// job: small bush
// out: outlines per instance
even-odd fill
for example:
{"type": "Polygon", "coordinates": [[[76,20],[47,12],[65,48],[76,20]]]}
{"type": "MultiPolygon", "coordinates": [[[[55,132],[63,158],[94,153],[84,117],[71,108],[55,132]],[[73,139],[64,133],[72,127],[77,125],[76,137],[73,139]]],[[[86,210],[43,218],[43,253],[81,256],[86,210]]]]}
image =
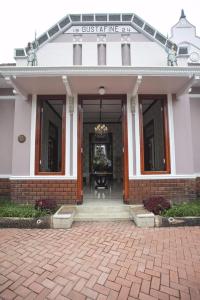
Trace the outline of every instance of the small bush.
{"type": "Polygon", "coordinates": [[[151,197],[143,201],[144,206],[148,211],[152,212],[156,215],[158,215],[164,211],[165,210],[169,209],[171,206],[169,201],[162,197],[151,197]]]}
{"type": "Polygon", "coordinates": [[[0,201],[0,217],[10,217],[29,218],[36,218],[47,215],[47,213],[48,212],[44,211],[35,210],[34,206],[30,204],[21,204],[13,203],[9,201],[0,201]]]}
{"type": "Polygon", "coordinates": [[[168,210],[163,211],[162,214],[163,216],[168,217],[177,217],[198,216],[196,217],[200,216],[200,201],[198,200],[194,201],[193,201],[185,203],[175,204],[168,210]]]}
{"type": "Polygon", "coordinates": [[[38,210],[46,210],[52,212],[56,211],[57,207],[56,201],[54,200],[46,199],[42,199],[40,200],[36,200],[35,205],[35,209],[38,210]]]}

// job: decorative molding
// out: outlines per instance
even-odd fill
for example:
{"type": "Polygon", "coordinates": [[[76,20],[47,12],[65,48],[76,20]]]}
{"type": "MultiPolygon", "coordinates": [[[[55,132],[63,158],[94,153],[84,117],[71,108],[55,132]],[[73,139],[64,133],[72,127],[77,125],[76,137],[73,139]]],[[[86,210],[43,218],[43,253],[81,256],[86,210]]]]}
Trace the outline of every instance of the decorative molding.
{"type": "Polygon", "coordinates": [[[19,95],[23,100],[27,100],[29,99],[29,95],[24,91],[16,81],[16,77],[15,75],[13,76],[9,76],[5,77],[6,82],[10,85],[12,86],[15,91],[15,93],[19,95]]]}
{"type": "Polygon", "coordinates": [[[200,76],[196,75],[193,75],[186,83],[186,84],[182,86],[180,90],[176,93],[177,97],[178,98],[184,94],[188,94],[189,93],[192,86],[197,83],[200,82],[200,76]]]}
{"type": "Polygon", "coordinates": [[[162,174],[158,175],[143,175],[131,176],[130,175],[129,180],[154,180],[171,179],[195,179],[199,176],[193,175],[169,175],[171,174],[167,175],[163,175],[162,174]]]}
{"type": "MultiPolygon", "coordinates": [[[[129,174],[129,180],[151,180],[174,179],[195,179],[199,177],[200,177],[200,173],[195,173],[197,174],[189,174],[173,175],[171,174],[167,175],[163,174],[159,175],[135,175],[130,176],[129,174]]],[[[0,174],[0,179],[20,180],[64,180],[77,180],[77,177],[75,176],[59,176],[61,175],[55,176],[20,176],[6,175],[0,174]]]]}
{"type": "MultiPolygon", "coordinates": [[[[192,174],[194,175],[188,174],[176,175],[172,175],[168,174],[170,175],[141,175],[129,176],[129,180],[151,180],[174,179],[195,179],[198,177],[200,177],[200,174],[192,174]]],[[[0,179],[20,180],[77,180],[77,177],[75,176],[50,176],[20,176],[4,175],[0,175],[0,179]]]]}
{"type": "MultiPolygon", "coordinates": [[[[9,179],[12,180],[76,180],[78,179],[74,176],[64,176],[60,175],[54,176],[55,175],[50,176],[52,175],[46,176],[39,176],[35,175],[37,176],[10,176],[9,179]]],[[[1,175],[0,177],[1,179],[1,175]]]]}
{"type": "Polygon", "coordinates": [[[141,85],[142,81],[142,75],[138,75],[137,78],[137,79],[132,92],[132,97],[135,97],[138,93],[139,86],[141,85]]]}
{"type": "MultiPolygon", "coordinates": [[[[60,20],[45,32],[37,38],[37,40],[32,42],[33,44],[37,43],[39,45],[38,49],[42,47],[47,43],[54,39],[59,35],[69,29],[73,26],[83,27],[83,32],[88,25],[93,28],[96,26],[101,27],[101,32],[104,31],[105,26],[112,27],[116,27],[114,31],[119,32],[118,28],[123,25],[131,27],[157,43],[162,47],[166,49],[171,47],[174,43],[162,34],[156,29],[140,17],[135,14],[131,13],[125,13],[121,14],[93,14],[87,15],[87,14],[65,15],[64,18],[60,20]]],[[[15,51],[15,58],[26,58],[26,48],[16,48],[15,51]]],[[[77,33],[80,34],[80,32],[77,33]]]]}
{"type": "Polygon", "coordinates": [[[177,77],[175,76],[187,77],[195,75],[200,76],[200,71],[199,67],[181,67],[177,66],[173,67],[174,66],[158,67],[143,67],[121,66],[117,67],[111,66],[101,66],[95,67],[91,66],[85,66],[53,67],[36,66],[33,68],[22,66],[17,67],[0,67],[0,72],[4,77],[15,76],[29,77],[34,76],[32,77],[39,76],[54,76],[63,75],[68,77],[72,75],[94,75],[117,76],[121,75],[132,76],[138,76],[139,73],[141,77],[142,76],[172,76],[177,77]]]}
{"type": "Polygon", "coordinates": [[[74,97],[73,96],[69,96],[68,99],[68,105],[70,114],[72,114],[74,111],[74,97]]]}
{"type": "Polygon", "coordinates": [[[135,105],[136,97],[138,93],[139,86],[141,85],[142,81],[142,77],[143,76],[139,75],[137,77],[136,83],[135,83],[131,96],[132,94],[131,99],[131,111],[134,115],[135,111],[135,105]]]}
{"type": "Polygon", "coordinates": [[[189,98],[200,98],[200,94],[189,94],[189,98]]]}
{"type": "Polygon", "coordinates": [[[72,92],[68,79],[66,75],[63,75],[62,78],[63,83],[65,87],[67,94],[69,97],[72,97],[72,92]]]}
{"type": "Polygon", "coordinates": [[[6,95],[8,96],[0,96],[0,100],[4,100],[8,101],[11,100],[15,100],[16,98],[16,96],[10,96],[6,95]]]}

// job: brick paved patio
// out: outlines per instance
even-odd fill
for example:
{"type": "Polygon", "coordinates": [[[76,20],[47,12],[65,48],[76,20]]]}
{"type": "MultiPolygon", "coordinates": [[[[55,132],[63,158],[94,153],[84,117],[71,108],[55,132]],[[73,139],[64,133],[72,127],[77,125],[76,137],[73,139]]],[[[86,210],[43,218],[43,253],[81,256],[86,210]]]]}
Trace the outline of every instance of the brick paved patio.
{"type": "Polygon", "coordinates": [[[91,223],[76,223],[70,230],[40,230],[0,229],[0,299],[96,299],[100,300],[111,299],[131,300],[136,299],[144,300],[159,299],[167,300],[182,299],[200,299],[200,227],[179,228],[171,229],[166,228],[156,229],[143,229],[135,228],[132,222],[91,223]]]}

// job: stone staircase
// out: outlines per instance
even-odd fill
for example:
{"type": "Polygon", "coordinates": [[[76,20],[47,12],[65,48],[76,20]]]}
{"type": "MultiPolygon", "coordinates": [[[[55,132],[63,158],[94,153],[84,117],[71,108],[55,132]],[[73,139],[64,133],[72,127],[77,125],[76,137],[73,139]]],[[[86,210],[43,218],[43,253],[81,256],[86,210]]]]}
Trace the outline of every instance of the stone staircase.
{"type": "Polygon", "coordinates": [[[149,212],[141,205],[126,205],[122,203],[118,203],[114,205],[111,203],[95,203],[91,204],[87,204],[76,206],[71,205],[67,205],[61,206],[59,210],[53,215],[52,220],[52,228],[70,228],[73,222],[76,221],[120,221],[129,220],[133,221],[139,227],[154,227],[155,222],[154,218],[155,218],[154,214],[149,212]]]}
{"type": "Polygon", "coordinates": [[[128,205],[121,204],[115,205],[101,205],[97,204],[89,205],[85,204],[87,205],[81,205],[76,207],[76,213],[74,219],[74,221],[106,221],[125,220],[129,220],[130,218],[130,210],[128,205]]]}

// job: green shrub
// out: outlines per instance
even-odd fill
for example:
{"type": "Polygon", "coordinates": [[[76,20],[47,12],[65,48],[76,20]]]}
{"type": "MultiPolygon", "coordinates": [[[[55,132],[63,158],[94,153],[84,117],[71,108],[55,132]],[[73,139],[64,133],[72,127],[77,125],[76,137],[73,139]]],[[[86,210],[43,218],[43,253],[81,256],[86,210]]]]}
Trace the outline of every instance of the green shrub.
{"type": "Polygon", "coordinates": [[[43,211],[37,210],[35,209],[33,205],[27,204],[18,204],[7,201],[1,200],[0,203],[0,217],[11,217],[30,218],[37,218],[48,214],[48,212],[44,210],[43,211]]]}
{"type": "Polygon", "coordinates": [[[200,200],[194,200],[196,201],[191,201],[186,203],[174,204],[170,209],[166,210],[162,213],[162,216],[169,217],[179,217],[196,216],[200,216],[200,200]]]}

